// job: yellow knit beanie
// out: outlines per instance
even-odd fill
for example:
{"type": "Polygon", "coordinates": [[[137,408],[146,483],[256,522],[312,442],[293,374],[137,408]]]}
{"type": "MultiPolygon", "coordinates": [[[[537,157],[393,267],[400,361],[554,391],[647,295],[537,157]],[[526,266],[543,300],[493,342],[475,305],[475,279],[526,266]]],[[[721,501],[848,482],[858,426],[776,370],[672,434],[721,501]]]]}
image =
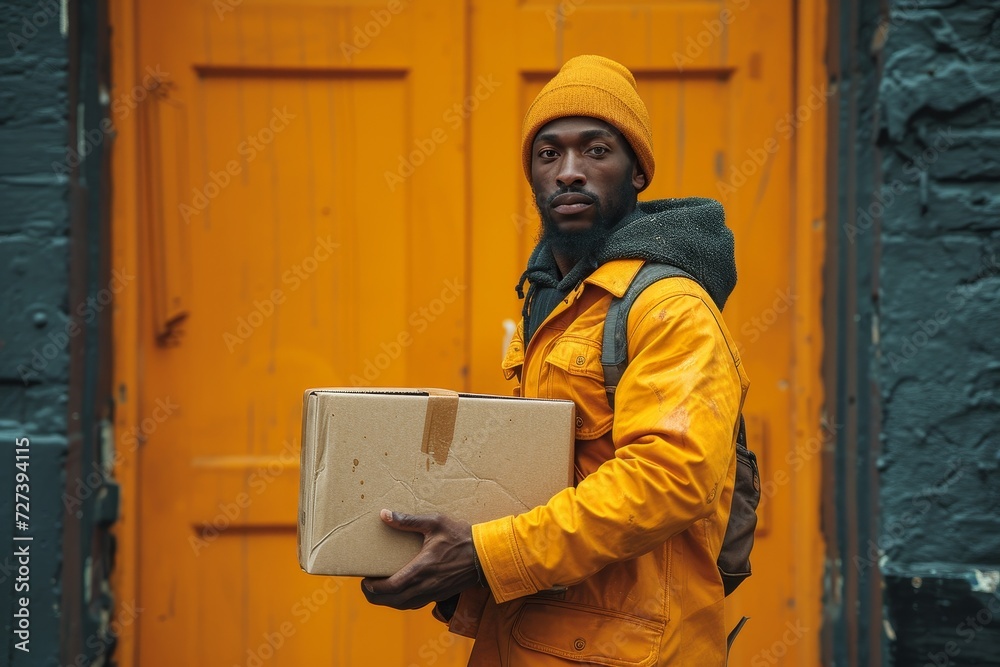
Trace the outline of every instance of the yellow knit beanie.
{"type": "Polygon", "coordinates": [[[625,136],[636,155],[648,185],[652,180],[654,169],[651,127],[647,109],[637,92],[634,77],[626,67],[610,59],[594,55],[576,56],[566,62],[555,77],[546,84],[528,109],[522,125],[522,157],[525,176],[531,182],[532,145],[536,134],[547,123],[558,118],[577,116],[597,118],[614,126],[625,136]]]}

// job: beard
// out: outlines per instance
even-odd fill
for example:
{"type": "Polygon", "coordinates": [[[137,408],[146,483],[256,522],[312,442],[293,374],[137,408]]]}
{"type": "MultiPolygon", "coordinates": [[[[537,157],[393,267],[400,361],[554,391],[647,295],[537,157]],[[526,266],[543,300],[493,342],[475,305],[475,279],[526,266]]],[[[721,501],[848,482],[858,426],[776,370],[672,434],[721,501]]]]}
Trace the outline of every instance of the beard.
{"type": "Polygon", "coordinates": [[[535,201],[542,223],[542,227],[539,242],[548,242],[553,250],[576,260],[581,259],[600,247],[620,221],[634,209],[638,197],[629,172],[624,179],[608,198],[603,199],[593,192],[583,187],[575,187],[561,188],[543,200],[543,196],[535,192],[535,201]],[[594,200],[595,216],[593,223],[589,228],[576,230],[563,230],[553,221],[551,204],[555,197],[567,193],[579,193],[594,200]]]}

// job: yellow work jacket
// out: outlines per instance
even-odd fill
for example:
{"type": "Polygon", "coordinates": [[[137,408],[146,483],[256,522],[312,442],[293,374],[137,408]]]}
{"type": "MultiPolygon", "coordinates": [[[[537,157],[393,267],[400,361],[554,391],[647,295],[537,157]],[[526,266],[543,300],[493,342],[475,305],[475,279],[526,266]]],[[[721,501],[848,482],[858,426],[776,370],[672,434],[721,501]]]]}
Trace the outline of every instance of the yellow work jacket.
{"type": "Polygon", "coordinates": [[[616,393],[617,413],[608,404],[600,361],[602,335],[611,296],[621,297],[642,265],[642,260],[615,260],[599,267],[552,311],[524,349],[521,326],[513,337],[502,365],[508,379],[520,379],[514,394],[573,400],[576,406],[575,484],[529,512],[473,526],[474,544],[490,588],[464,592],[450,624],[452,631],[477,638],[469,665],[521,667],[577,664],[712,667],[725,665],[724,591],[716,563],[728,521],[735,474],[735,439],[748,381],[736,347],[716,306],[702,286],[686,278],[663,279],[643,291],[630,311],[627,331],[629,364],[616,393]]]}

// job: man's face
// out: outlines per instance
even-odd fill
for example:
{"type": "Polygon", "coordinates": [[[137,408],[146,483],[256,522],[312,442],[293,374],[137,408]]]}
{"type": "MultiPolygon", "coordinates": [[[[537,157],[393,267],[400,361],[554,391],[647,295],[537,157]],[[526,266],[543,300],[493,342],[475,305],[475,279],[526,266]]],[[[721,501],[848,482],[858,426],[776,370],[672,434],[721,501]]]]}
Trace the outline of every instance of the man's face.
{"type": "Polygon", "coordinates": [[[543,225],[543,237],[551,242],[554,249],[580,258],[606,236],[609,230],[634,208],[638,191],[645,185],[645,178],[626,139],[616,128],[601,120],[585,117],[568,117],[551,121],[540,129],[533,142],[531,167],[532,187],[543,225]]]}

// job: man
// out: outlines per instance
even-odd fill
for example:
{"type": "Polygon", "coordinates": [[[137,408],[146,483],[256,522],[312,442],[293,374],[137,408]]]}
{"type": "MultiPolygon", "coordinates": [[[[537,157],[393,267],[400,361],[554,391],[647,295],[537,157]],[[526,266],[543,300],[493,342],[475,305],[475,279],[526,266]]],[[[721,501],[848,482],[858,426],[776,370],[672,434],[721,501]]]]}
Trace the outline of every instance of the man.
{"type": "Polygon", "coordinates": [[[748,380],[719,311],[735,284],[733,239],[718,203],[704,198],[637,202],[637,195],[650,184],[654,171],[649,118],[629,70],[598,55],[569,60],[533,101],[523,123],[522,158],[543,221],[543,232],[521,281],[529,284],[522,321],[502,364],[506,377],[519,380],[519,395],[572,399],[577,407],[575,464],[576,485],[525,514],[473,526],[443,516],[417,517],[384,511],[381,518],[393,528],[424,533],[424,547],[414,560],[392,577],[362,581],[368,601],[404,609],[439,601],[435,614],[449,621],[451,630],[476,639],[469,665],[625,665],[720,666],[725,664],[724,592],[716,562],[727,525],[735,473],[735,439],[748,380]],[[630,311],[627,328],[629,363],[617,389],[614,411],[608,403],[600,360],[602,335],[609,302],[623,294],[645,260],[675,265],[697,279],[667,278],[645,288],[630,311]]]}

